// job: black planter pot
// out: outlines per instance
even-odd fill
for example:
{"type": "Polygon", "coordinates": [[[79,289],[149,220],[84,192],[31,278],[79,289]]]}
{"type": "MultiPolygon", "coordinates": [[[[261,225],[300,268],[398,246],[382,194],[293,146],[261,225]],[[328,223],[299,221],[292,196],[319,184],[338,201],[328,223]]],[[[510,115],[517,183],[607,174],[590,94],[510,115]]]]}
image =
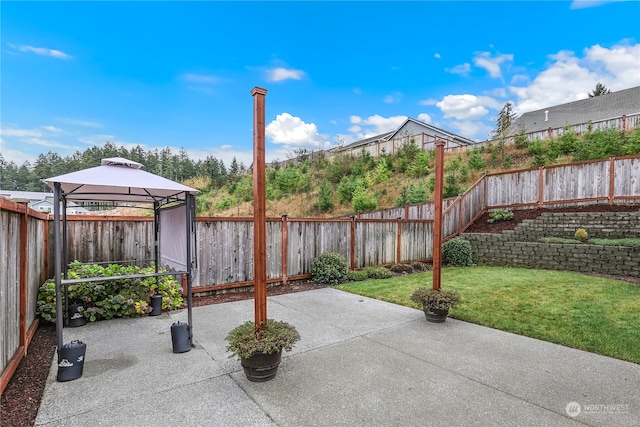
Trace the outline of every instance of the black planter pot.
{"type": "Polygon", "coordinates": [[[82,305],[77,303],[73,303],[68,305],[68,311],[69,327],[79,327],[85,325],[87,321],[83,314],[78,311],[78,309],[82,305]]]}
{"type": "Polygon", "coordinates": [[[152,316],[157,316],[162,314],[162,295],[154,295],[150,297],[150,301],[152,309],[152,310],[149,315],[152,316]]]}
{"type": "Polygon", "coordinates": [[[423,310],[425,314],[426,319],[428,322],[439,323],[444,323],[448,315],[449,310],[447,309],[444,310],[436,309],[424,306],[423,310]]]}
{"type": "Polygon", "coordinates": [[[246,376],[249,381],[256,382],[265,382],[275,378],[281,359],[281,355],[282,351],[271,354],[257,353],[248,358],[241,358],[241,365],[242,365],[246,376]]]}

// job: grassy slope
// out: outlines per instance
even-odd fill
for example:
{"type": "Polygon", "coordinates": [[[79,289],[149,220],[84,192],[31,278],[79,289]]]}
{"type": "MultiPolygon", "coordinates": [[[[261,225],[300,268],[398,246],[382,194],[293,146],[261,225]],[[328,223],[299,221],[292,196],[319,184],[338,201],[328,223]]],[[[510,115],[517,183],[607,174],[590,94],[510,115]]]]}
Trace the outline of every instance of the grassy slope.
{"type": "MultiPolygon", "coordinates": [[[[628,361],[640,363],[640,285],[573,273],[552,271],[489,267],[470,267],[466,268],[445,268],[442,274],[443,287],[459,291],[463,297],[463,303],[450,314],[454,318],[628,361]]],[[[338,286],[339,289],[394,303],[412,307],[409,297],[416,287],[432,287],[432,272],[409,276],[350,283],[338,286]]]]}

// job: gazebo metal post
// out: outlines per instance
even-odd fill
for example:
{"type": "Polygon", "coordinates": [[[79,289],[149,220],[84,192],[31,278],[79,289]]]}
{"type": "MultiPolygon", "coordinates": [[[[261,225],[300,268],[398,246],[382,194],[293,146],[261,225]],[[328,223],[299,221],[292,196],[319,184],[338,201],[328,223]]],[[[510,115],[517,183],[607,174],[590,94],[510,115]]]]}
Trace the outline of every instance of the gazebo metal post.
{"type": "Polygon", "coordinates": [[[186,260],[187,282],[187,299],[189,334],[189,340],[192,347],[194,346],[192,338],[193,336],[192,301],[192,253],[193,231],[195,216],[195,197],[191,194],[187,192],[185,195],[186,213],[187,217],[186,224],[186,260]]]}
{"type": "Polygon", "coordinates": [[[60,236],[60,200],[61,184],[57,182],[54,185],[54,269],[56,293],[56,330],[57,344],[58,362],[60,362],[61,352],[63,341],[63,322],[61,292],[61,259],[60,236]]]}
{"type": "MultiPolygon", "coordinates": [[[[68,279],[68,262],[67,251],[66,251],[68,242],[67,239],[67,220],[66,216],[67,208],[67,201],[66,196],[62,195],[62,255],[62,276],[65,280],[68,279]]],[[[68,293],[68,286],[65,285],[63,289],[64,289],[64,310],[63,312],[64,326],[69,326],[70,320],[68,314],[69,310],[68,293]]],[[[59,206],[57,208],[59,211],[59,206]]]]}
{"type": "MultiPolygon", "coordinates": [[[[154,266],[156,275],[159,271],[159,254],[160,250],[159,246],[160,218],[160,206],[157,201],[153,203],[154,215],[154,260],[155,266],[154,266]]],[[[159,289],[159,278],[158,276],[155,277],[156,293],[159,289]]]]}

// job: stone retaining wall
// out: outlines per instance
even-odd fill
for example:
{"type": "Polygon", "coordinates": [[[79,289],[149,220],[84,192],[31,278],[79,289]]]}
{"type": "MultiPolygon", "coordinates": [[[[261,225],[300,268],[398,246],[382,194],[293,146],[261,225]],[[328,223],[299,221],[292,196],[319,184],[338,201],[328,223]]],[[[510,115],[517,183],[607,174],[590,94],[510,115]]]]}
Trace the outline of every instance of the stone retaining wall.
{"type": "Polygon", "coordinates": [[[547,244],[534,242],[540,237],[558,237],[573,238],[576,228],[586,228],[590,238],[619,238],[640,237],[640,212],[606,212],[604,213],[546,213],[534,220],[527,220],[517,226],[515,230],[507,231],[500,234],[472,233],[465,233],[460,236],[471,242],[474,263],[482,265],[504,266],[589,272],[617,275],[636,276],[640,277],[640,248],[606,246],[586,244],[547,244]]]}

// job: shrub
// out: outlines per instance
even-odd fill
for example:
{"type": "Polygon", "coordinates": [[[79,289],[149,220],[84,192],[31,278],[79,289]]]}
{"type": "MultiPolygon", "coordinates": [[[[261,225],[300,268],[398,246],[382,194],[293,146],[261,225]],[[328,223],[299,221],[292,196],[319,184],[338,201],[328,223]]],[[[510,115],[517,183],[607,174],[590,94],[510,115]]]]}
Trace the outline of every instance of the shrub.
{"type": "Polygon", "coordinates": [[[333,195],[333,190],[327,179],[324,179],[322,183],[319,190],[318,199],[316,203],[314,204],[314,208],[320,212],[328,212],[334,210],[333,195]]]}
{"type": "Polygon", "coordinates": [[[312,263],[311,272],[313,276],[313,280],[317,283],[323,284],[336,285],[348,281],[348,265],[346,259],[340,254],[332,252],[325,252],[315,259],[312,263]]]}
{"type": "Polygon", "coordinates": [[[497,221],[502,221],[511,220],[515,217],[512,211],[499,209],[497,210],[491,211],[489,215],[488,223],[493,223],[497,221]]]}
{"type": "MultiPolygon", "coordinates": [[[[163,276],[158,278],[152,277],[77,283],[68,286],[68,297],[70,302],[80,302],[83,308],[79,311],[90,321],[105,320],[117,317],[139,317],[147,314],[151,311],[150,298],[155,292],[163,296],[163,310],[169,310],[179,308],[183,302],[182,290],[180,286],[172,276],[163,276]]],[[[83,265],[76,262],[71,264],[68,274],[69,279],[73,279],[146,274],[155,272],[155,267],[142,268],[138,266],[124,266],[116,264],[104,265],[83,265]]],[[[55,284],[54,280],[49,280],[40,287],[36,309],[36,314],[47,321],[56,323],[56,305],[55,284]]]]}
{"type": "Polygon", "coordinates": [[[580,228],[576,230],[574,237],[577,240],[584,243],[585,242],[588,240],[588,234],[586,230],[582,228],[580,228]]]}
{"type": "Polygon", "coordinates": [[[436,290],[429,288],[417,288],[410,297],[413,302],[417,304],[420,308],[427,307],[432,309],[447,310],[451,308],[455,308],[461,301],[461,296],[456,290],[436,290]]]}
{"type": "Polygon", "coordinates": [[[486,163],[483,159],[481,154],[479,153],[475,153],[469,158],[468,162],[468,166],[473,170],[478,170],[478,171],[483,169],[486,168],[486,163]]]}
{"type": "Polygon", "coordinates": [[[376,197],[370,194],[363,183],[356,186],[353,194],[352,205],[352,209],[356,212],[363,212],[375,210],[378,206],[378,201],[376,197]]]}
{"type": "Polygon", "coordinates": [[[393,277],[393,272],[386,268],[382,267],[366,267],[360,271],[365,273],[367,279],[383,279],[393,277]]]}
{"type": "Polygon", "coordinates": [[[442,259],[444,264],[454,266],[468,266],[472,265],[472,250],[470,241],[460,238],[455,238],[447,241],[443,244],[442,251],[442,259]]]}
{"type": "Polygon", "coordinates": [[[300,340],[300,335],[294,326],[286,322],[269,319],[260,324],[259,333],[256,333],[255,321],[248,321],[230,331],[226,338],[228,342],[227,350],[239,358],[248,358],[259,352],[266,354],[272,354],[283,350],[290,351],[298,340],[300,340]]]}
{"type": "Polygon", "coordinates": [[[366,271],[362,270],[356,270],[352,271],[348,271],[347,275],[349,280],[352,281],[362,281],[367,280],[368,276],[366,271]]]}

